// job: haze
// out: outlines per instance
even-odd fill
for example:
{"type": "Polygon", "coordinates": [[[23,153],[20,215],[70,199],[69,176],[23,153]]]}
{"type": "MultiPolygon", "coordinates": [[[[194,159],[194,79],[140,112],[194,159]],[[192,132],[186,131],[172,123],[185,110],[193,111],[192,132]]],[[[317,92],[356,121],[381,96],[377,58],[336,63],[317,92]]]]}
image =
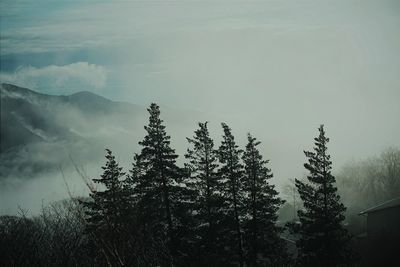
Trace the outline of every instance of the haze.
{"type": "MultiPolygon", "coordinates": [[[[327,135],[332,139],[329,147],[335,170],[339,169],[345,162],[377,154],[387,147],[400,145],[400,1],[389,1],[251,1],[247,2],[215,1],[55,1],[47,0],[23,1],[7,0],[0,3],[1,61],[1,81],[27,87],[44,93],[58,95],[87,90],[113,100],[130,102],[146,107],[152,102],[160,103],[161,107],[200,113],[210,121],[210,129],[217,141],[222,133],[220,122],[225,121],[232,127],[239,144],[243,145],[248,131],[262,141],[264,156],[270,160],[276,183],[283,184],[288,178],[303,176],[304,151],[312,148],[319,124],[325,124],[327,135]]],[[[185,152],[186,143],[179,129],[172,126],[170,132],[181,156],[185,152]]],[[[185,127],[184,134],[193,135],[187,129],[196,129],[196,118],[185,127]]],[[[125,151],[121,148],[116,154],[127,155],[137,151],[125,151]]]]}

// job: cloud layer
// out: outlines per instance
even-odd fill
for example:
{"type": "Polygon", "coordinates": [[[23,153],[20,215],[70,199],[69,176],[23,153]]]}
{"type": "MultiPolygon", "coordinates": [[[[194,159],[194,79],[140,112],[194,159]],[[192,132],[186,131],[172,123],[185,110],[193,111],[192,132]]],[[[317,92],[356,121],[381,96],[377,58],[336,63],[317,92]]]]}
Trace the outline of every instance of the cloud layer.
{"type": "Polygon", "coordinates": [[[59,93],[65,90],[69,92],[72,90],[95,90],[97,91],[105,87],[107,79],[107,71],[105,67],[85,62],[78,62],[67,65],[59,66],[55,65],[51,65],[40,68],[29,66],[25,66],[19,67],[14,73],[6,73],[4,72],[0,73],[0,78],[1,82],[11,83],[21,86],[35,89],[39,88],[46,91],[50,91],[53,93],[59,93]]]}

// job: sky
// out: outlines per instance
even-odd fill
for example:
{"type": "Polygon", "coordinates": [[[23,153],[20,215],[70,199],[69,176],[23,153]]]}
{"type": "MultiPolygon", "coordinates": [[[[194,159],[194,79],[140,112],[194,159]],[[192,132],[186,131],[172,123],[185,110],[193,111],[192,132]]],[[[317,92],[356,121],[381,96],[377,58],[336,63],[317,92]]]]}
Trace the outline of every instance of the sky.
{"type": "Polygon", "coordinates": [[[221,119],[231,125],[240,142],[244,144],[246,131],[250,131],[263,142],[263,153],[269,158],[276,176],[285,179],[303,175],[304,151],[311,149],[319,124],[325,124],[327,135],[331,138],[330,151],[336,169],[348,161],[378,154],[388,146],[400,146],[400,0],[386,0],[232,1],[152,1],[2,0],[0,4],[0,80],[51,94],[69,94],[85,90],[90,91],[116,101],[126,101],[145,106],[154,101],[165,106],[208,113],[214,135],[221,135],[220,123],[221,119]]]}

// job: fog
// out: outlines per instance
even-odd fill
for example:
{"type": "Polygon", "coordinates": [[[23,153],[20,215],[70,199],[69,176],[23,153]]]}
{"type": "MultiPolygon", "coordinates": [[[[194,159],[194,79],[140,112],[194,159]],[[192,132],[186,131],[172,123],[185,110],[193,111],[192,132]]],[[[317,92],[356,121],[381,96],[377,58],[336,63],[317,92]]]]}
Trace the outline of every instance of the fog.
{"type": "MultiPolygon", "coordinates": [[[[70,96],[58,96],[42,95],[13,86],[2,84],[1,89],[2,119],[2,147],[0,171],[1,213],[17,213],[20,209],[35,214],[45,205],[59,199],[87,195],[88,189],[84,182],[100,176],[106,148],[113,150],[118,161],[127,173],[130,168],[134,154],[140,152],[138,143],[145,135],[144,125],[148,122],[148,115],[145,107],[122,102],[113,102],[90,93],[80,93],[70,96]],[[30,133],[34,138],[27,137],[26,132],[30,133]]],[[[191,135],[197,121],[206,121],[205,114],[166,107],[163,110],[163,115],[174,137],[172,143],[182,157],[178,160],[183,167],[184,161],[183,156],[187,149],[186,137],[191,135]]]]}
{"type": "MultiPolygon", "coordinates": [[[[77,193],[84,192],[84,186],[68,160],[68,155],[80,157],[91,178],[99,174],[104,148],[111,147],[124,167],[128,169],[133,153],[137,152],[137,143],[144,135],[143,125],[147,122],[145,108],[152,102],[159,103],[172,142],[182,160],[187,144],[185,137],[191,137],[198,121],[210,120],[210,131],[217,147],[222,133],[220,122],[224,121],[230,125],[239,144],[243,147],[247,131],[262,141],[262,153],[270,162],[276,184],[283,185],[288,179],[304,176],[304,150],[311,149],[319,124],[325,124],[327,135],[331,140],[329,147],[335,173],[347,162],[377,155],[387,147],[400,145],[400,52],[400,5],[398,1],[301,1],[229,2],[225,1],[209,2],[184,1],[163,3],[127,1],[111,3],[87,1],[6,1],[1,3],[1,52],[1,82],[8,82],[49,94],[66,95],[86,90],[116,101],[125,101],[137,105],[136,111],[142,110],[138,120],[130,121],[128,113],[118,119],[105,116],[87,126],[87,117],[82,122],[78,111],[60,112],[57,120],[68,128],[87,131],[79,134],[97,144],[86,146],[84,150],[67,145],[71,149],[62,155],[62,164],[77,193]],[[107,122],[117,122],[112,127],[107,122]]],[[[19,181],[25,177],[6,177],[15,185],[1,187],[1,210],[15,212],[18,203],[36,211],[42,199],[55,199],[59,196],[66,196],[65,185],[56,169],[17,186],[15,180],[19,181]]],[[[36,157],[51,156],[45,146],[41,146],[38,152],[29,152],[36,157]]],[[[17,167],[29,158],[10,164],[17,167]]]]}

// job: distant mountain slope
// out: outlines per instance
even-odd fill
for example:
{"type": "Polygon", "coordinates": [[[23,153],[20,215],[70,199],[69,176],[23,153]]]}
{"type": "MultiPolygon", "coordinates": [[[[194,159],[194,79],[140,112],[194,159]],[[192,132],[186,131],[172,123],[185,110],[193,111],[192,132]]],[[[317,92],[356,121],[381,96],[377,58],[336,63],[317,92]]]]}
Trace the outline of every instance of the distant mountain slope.
{"type": "Polygon", "coordinates": [[[112,141],[107,139],[121,138],[121,132],[126,137],[138,123],[142,123],[146,115],[146,108],[131,104],[112,101],[89,92],[81,92],[66,96],[55,96],[43,94],[24,88],[9,84],[1,84],[0,88],[1,104],[0,151],[0,179],[9,176],[34,176],[36,173],[50,169],[65,161],[71,153],[85,159],[98,158],[85,154],[98,153],[102,154],[101,149],[108,145],[113,145],[112,141]]]}
{"type": "MultiPolygon", "coordinates": [[[[143,127],[147,122],[148,114],[145,107],[128,103],[112,101],[92,93],[85,91],[65,96],[56,96],[39,93],[29,89],[9,84],[0,84],[1,106],[0,149],[0,180],[17,177],[22,178],[34,177],[41,173],[56,169],[60,165],[70,164],[70,154],[82,165],[93,162],[100,167],[105,147],[112,148],[122,157],[126,160],[131,158],[137,147],[137,143],[144,135],[143,127]]],[[[176,139],[183,141],[178,144],[184,151],[186,144],[185,137],[191,135],[197,121],[204,120],[200,113],[188,111],[183,112],[171,109],[162,109],[162,118],[166,120],[167,129],[176,139]]]]}
{"type": "Polygon", "coordinates": [[[59,138],[69,133],[55,120],[53,110],[56,105],[64,102],[63,97],[56,97],[43,95],[27,89],[7,84],[2,84],[0,88],[1,96],[1,125],[0,136],[1,144],[0,148],[2,153],[14,148],[20,146],[42,141],[49,141],[53,138],[59,138]]]}
{"type": "Polygon", "coordinates": [[[54,96],[43,94],[24,88],[9,84],[1,84],[0,90],[1,100],[1,130],[0,135],[1,141],[1,145],[0,149],[1,153],[19,146],[42,141],[51,142],[63,140],[71,140],[82,137],[76,131],[81,130],[100,122],[103,116],[121,115],[128,116],[128,112],[131,116],[143,116],[145,112],[144,108],[130,104],[114,102],[89,92],[81,92],[73,94],[69,96],[54,96]]]}

